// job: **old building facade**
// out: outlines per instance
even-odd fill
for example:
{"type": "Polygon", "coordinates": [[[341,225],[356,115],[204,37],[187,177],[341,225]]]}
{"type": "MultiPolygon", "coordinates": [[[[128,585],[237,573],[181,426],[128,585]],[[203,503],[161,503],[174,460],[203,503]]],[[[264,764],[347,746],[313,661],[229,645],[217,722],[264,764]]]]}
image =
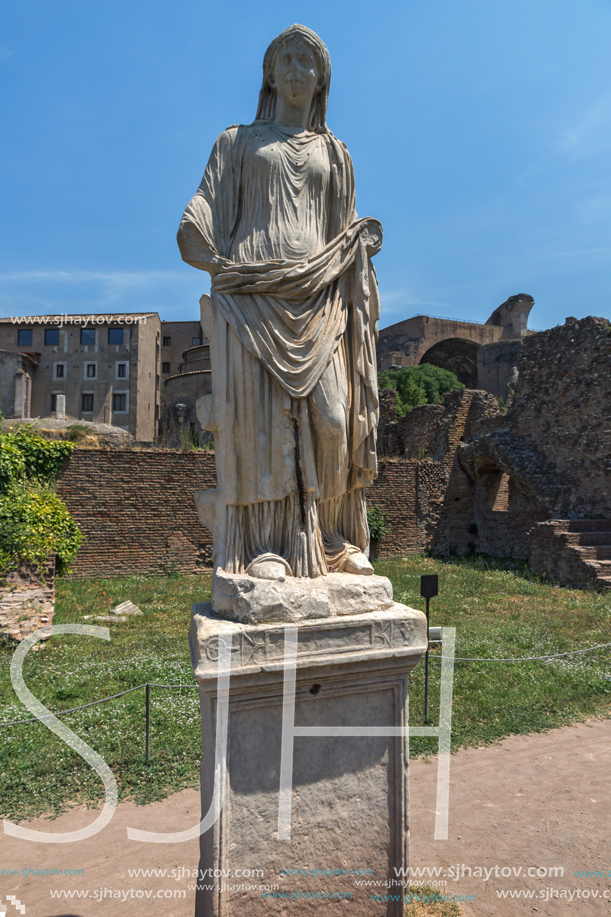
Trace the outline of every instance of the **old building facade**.
{"type": "MultiPolygon", "coordinates": [[[[157,313],[34,316],[0,319],[0,393],[2,413],[8,419],[18,417],[46,418],[55,414],[58,394],[65,395],[66,420],[109,424],[128,431],[137,442],[156,443],[166,423],[166,382],[199,368],[199,364],[188,367],[205,347],[199,321],[162,321],[157,313]]],[[[180,384],[171,386],[174,401],[182,401],[180,384]]]]}
{"type": "MultiPolygon", "coordinates": [[[[161,406],[161,324],[157,313],[132,314],[37,316],[15,319],[0,319],[0,349],[28,356],[31,383],[30,416],[43,418],[55,414],[58,394],[65,395],[66,418],[76,422],[80,420],[109,424],[126,430],[138,441],[153,442],[157,435],[161,406]]],[[[20,416],[15,404],[13,411],[8,410],[5,416],[20,416]]]]}

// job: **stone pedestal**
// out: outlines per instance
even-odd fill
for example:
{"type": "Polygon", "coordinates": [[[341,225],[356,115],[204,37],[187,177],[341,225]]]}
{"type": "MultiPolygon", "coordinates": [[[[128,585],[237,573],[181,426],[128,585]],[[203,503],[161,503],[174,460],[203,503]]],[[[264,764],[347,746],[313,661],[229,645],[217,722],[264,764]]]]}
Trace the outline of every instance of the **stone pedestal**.
{"type": "Polygon", "coordinates": [[[278,624],[247,625],[218,619],[208,603],[194,605],[190,642],[195,677],[200,685],[203,747],[202,780],[202,815],[211,808],[215,777],[223,782],[224,798],[220,817],[201,837],[200,884],[195,917],[268,917],[281,914],[404,915],[403,901],[372,901],[372,894],[402,896],[402,887],[356,885],[364,880],[396,880],[395,868],[408,866],[408,738],[399,731],[407,726],[408,675],[426,650],[426,620],[423,613],[396,603],[383,611],[303,621],[299,626],[278,624]],[[226,644],[231,633],[231,665],[228,701],[226,760],[215,756],[219,707],[218,658],[226,644]],[[283,791],[283,815],[279,822],[281,763],[292,769],[291,792],[283,791]],[[285,667],[285,649],[289,654],[289,666],[285,667]]]}

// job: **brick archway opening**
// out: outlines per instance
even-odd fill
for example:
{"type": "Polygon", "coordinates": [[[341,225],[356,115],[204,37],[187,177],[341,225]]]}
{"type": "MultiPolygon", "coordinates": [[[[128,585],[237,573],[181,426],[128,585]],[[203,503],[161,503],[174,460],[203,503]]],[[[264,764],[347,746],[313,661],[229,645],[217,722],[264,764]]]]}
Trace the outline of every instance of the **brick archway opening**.
{"type": "Polygon", "coordinates": [[[435,344],[426,351],[420,360],[420,364],[428,363],[453,372],[462,383],[469,389],[476,389],[478,380],[477,375],[477,355],[481,345],[476,342],[460,338],[449,338],[435,344]]]}

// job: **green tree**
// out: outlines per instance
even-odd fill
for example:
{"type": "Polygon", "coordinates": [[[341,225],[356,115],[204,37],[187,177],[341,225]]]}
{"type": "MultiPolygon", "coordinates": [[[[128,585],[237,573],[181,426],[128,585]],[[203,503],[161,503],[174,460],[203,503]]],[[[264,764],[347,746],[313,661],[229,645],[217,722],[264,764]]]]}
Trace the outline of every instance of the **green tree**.
{"type": "Polygon", "coordinates": [[[379,382],[380,388],[394,388],[397,392],[397,419],[401,418],[414,407],[421,404],[436,404],[440,402],[442,395],[451,390],[462,390],[466,387],[459,382],[455,374],[432,364],[422,364],[418,366],[405,366],[397,370],[389,370],[379,373],[379,382]]]}

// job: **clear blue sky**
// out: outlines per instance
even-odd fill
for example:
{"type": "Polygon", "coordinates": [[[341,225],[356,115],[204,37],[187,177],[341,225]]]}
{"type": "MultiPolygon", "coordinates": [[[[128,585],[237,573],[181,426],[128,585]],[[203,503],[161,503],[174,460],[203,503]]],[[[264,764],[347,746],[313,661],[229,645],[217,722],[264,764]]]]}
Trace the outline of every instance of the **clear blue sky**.
{"type": "Polygon", "coordinates": [[[355,164],[359,215],[379,217],[385,229],[384,249],[375,259],[383,302],[382,327],[419,312],[482,321],[510,294],[528,292],[536,299],[530,326],[542,329],[564,321],[566,315],[611,315],[611,4],[606,0],[348,0],[212,2],[196,0],[4,0],[0,14],[0,77],[2,84],[2,143],[0,147],[0,314],[10,315],[97,311],[158,311],[166,319],[196,319],[199,295],[208,288],[207,276],[181,263],[174,235],[184,207],[197,187],[215,138],[227,125],[254,120],[264,52],[270,40],[292,22],[302,22],[317,31],[329,47],[333,68],[328,124],[347,144],[355,164]]]}

